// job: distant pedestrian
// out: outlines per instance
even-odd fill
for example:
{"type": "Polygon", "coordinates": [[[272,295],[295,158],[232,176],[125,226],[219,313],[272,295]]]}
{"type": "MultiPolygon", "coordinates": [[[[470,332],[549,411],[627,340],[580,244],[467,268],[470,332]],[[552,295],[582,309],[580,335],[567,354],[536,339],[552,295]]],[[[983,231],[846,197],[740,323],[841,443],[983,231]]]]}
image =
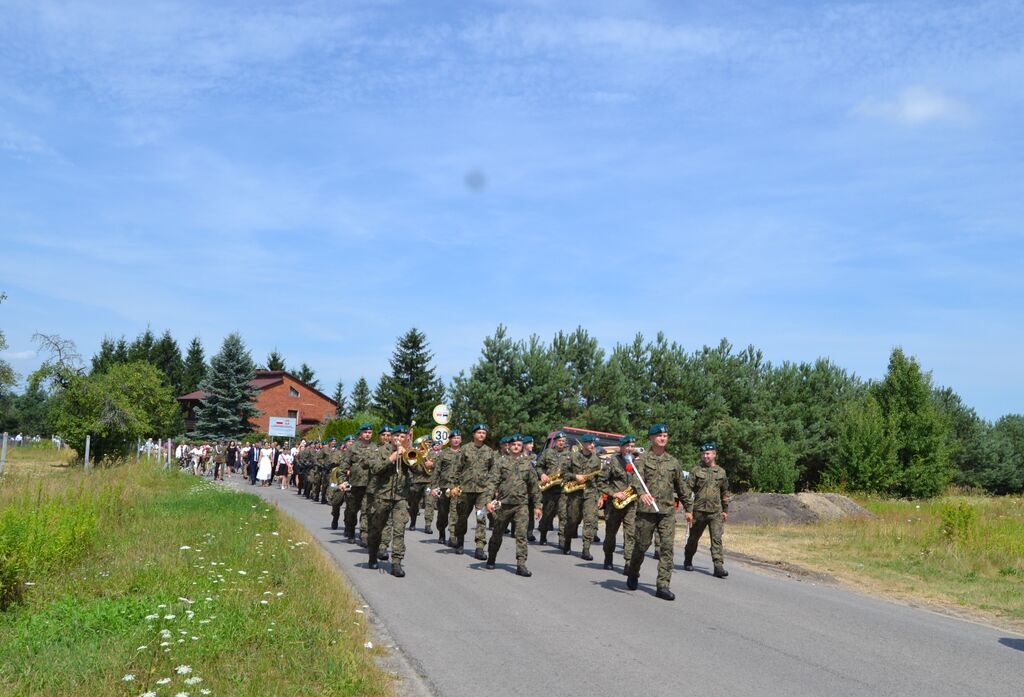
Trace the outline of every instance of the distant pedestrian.
{"type": "Polygon", "coordinates": [[[256,479],[260,481],[262,486],[269,486],[273,475],[273,450],[270,446],[270,442],[265,442],[263,447],[258,451],[258,455],[256,479]]]}

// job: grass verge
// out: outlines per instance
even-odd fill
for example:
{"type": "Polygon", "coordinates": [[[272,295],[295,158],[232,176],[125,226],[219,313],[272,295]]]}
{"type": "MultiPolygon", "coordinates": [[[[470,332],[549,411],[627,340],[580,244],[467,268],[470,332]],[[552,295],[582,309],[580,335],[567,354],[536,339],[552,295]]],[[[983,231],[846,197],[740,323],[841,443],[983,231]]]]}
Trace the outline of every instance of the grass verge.
{"type": "Polygon", "coordinates": [[[928,501],[904,501],[869,499],[857,501],[876,514],[874,520],[841,519],[809,525],[728,526],[725,547],[760,559],[790,563],[830,575],[870,593],[960,608],[964,614],[1024,631],[1024,497],[949,496],[928,501]]]}
{"type": "Polygon", "coordinates": [[[188,475],[159,470],[142,464],[85,473],[77,469],[55,469],[46,477],[34,470],[7,472],[0,487],[0,573],[19,586],[0,615],[0,693],[21,695],[206,695],[388,695],[392,687],[364,646],[368,636],[361,610],[336,577],[337,572],[301,527],[251,495],[239,494],[188,475]]]}

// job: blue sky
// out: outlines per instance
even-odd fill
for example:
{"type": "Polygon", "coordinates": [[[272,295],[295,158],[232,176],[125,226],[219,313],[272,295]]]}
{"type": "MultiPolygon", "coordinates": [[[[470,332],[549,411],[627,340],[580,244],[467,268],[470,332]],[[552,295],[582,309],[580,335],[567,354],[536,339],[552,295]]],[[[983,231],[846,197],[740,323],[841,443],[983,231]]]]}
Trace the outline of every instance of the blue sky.
{"type": "Polygon", "coordinates": [[[1023,410],[1024,206],[1024,2],[744,2],[493,2],[81,3],[14,0],[0,5],[0,289],[8,294],[0,318],[10,346],[4,357],[23,375],[40,363],[30,337],[38,331],[71,337],[88,358],[104,336],[170,329],[182,345],[198,335],[212,354],[229,331],[239,330],[258,361],[276,346],[292,366],[306,360],[328,386],[364,375],[373,383],[385,368],[396,337],[414,325],[427,332],[444,378],[473,363],[484,338],[503,322],[517,339],[585,326],[606,346],[661,330],[691,350],[726,337],[736,345],[756,344],[774,362],[827,356],[863,377],[880,377],[895,344],[917,356],[939,384],[952,386],[987,419],[1023,410]]]}

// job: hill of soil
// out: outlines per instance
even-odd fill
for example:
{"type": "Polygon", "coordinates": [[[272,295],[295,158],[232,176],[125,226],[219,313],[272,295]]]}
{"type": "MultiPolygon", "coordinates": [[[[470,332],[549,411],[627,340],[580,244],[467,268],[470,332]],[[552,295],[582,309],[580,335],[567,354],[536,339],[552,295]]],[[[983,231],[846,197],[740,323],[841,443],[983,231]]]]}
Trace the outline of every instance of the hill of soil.
{"type": "Polygon", "coordinates": [[[816,493],[805,492],[797,494],[747,493],[734,496],[729,506],[729,524],[759,524],[768,523],[791,524],[804,524],[842,517],[859,517],[870,518],[874,515],[847,497],[832,493],[816,493]]]}

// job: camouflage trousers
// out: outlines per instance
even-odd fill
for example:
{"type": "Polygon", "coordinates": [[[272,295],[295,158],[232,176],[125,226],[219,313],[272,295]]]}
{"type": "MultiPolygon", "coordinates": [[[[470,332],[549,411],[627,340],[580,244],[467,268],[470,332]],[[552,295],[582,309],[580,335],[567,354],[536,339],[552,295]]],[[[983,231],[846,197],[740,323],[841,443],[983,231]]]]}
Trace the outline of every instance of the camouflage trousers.
{"type": "Polygon", "coordinates": [[[638,576],[648,548],[651,544],[653,536],[657,531],[659,546],[659,554],[657,578],[657,588],[669,589],[673,567],[675,517],[672,512],[661,514],[657,513],[637,512],[636,517],[636,535],[632,552],[626,571],[628,576],[638,576]]]}
{"type": "Polygon", "coordinates": [[[345,509],[345,537],[354,539],[357,519],[362,509],[363,512],[363,520],[360,526],[360,536],[365,539],[367,532],[365,524],[365,509],[366,487],[353,487],[347,494],[347,503],[345,509]]]}
{"type": "Polygon", "coordinates": [[[427,491],[428,483],[425,482],[421,483],[414,483],[408,498],[409,512],[412,527],[415,527],[415,523],[421,506],[424,511],[425,525],[425,529],[430,529],[433,522],[435,503],[435,496],[427,491]]]}
{"type": "Polygon", "coordinates": [[[439,533],[444,531],[448,528],[449,537],[454,534],[454,516],[450,516],[450,508],[451,499],[442,492],[441,496],[435,499],[435,503],[437,514],[437,529],[439,533]]]}
{"type": "Polygon", "coordinates": [[[685,548],[685,559],[692,559],[696,551],[701,537],[705,529],[709,529],[711,554],[714,565],[719,566],[724,565],[722,540],[724,528],[721,512],[708,513],[704,512],[693,512],[693,521],[685,548]]]}
{"type": "Polygon", "coordinates": [[[526,563],[528,550],[527,537],[528,520],[530,516],[530,510],[525,504],[503,506],[495,512],[495,526],[488,545],[489,556],[494,559],[500,549],[504,536],[502,532],[509,524],[513,524],[515,536],[517,565],[522,566],[526,563]]]}
{"type": "Polygon", "coordinates": [[[404,532],[409,519],[408,514],[408,504],[405,499],[395,500],[375,499],[371,514],[368,538],[368,551],[375,556],[378,550],[383,550],[390,546],[392,550],[392,560],[397,563],[401,563],[404,558],[406,550],[404,532]]]}
{"type": "Polygon", "coordinates": [[[331,508],[332,524],[336,526],[340,516],[341,509],[346,499],[346,492],[339,488],[329,488],[328,498],[331,508]]]}
{"type": "Polygon", "coordinates": [[[578,529],[582,522],[583,534],[583,551],[588,551],[597,532],[597,494],[596,489],[589,489],[582,492],[562,496],[565,502],[565,526],[560,525],[560,539],[563,538],[567,542],[576,537],[578,529]]]}
{"type": "Polygon", "coordinates": [[[604,553],[606,558],[611,558],[614,552],[617,534],[621,526],[623,533],[623,540],[624,560],[628,564],[633,552],[635,535],[636,513],[637,503],[633,502],[624,509],[616,509],[612,503],[613,499],[609,499],[606,505],[605,538],[603,544],[604,553]]]}
{"type": "Polygon", "coordinates": [[[559,523],[559,539],[562,539],[565,518],[564,517],[564,507],[563,498],[560,486],[556,485],[543,492],[542,493],[542,515],[538,527],[539,532],[544,536],[554,528],[553,521],[557,514],[559,523]]]}
{"type": "Polygon", "coordinates": [[[311,497],[311,499],[317,502],[323,503],[327,503],[327,493],[329,489],[329,472],[321,471],[314,485],[311,497]]]}
{"type": "MultiPolygon", "coordinates": [[[[456,518],[455,533],[456,537],[462,537],[467,534],[470,515],[475,516],[475,511],[485,507],[490,500],[488,496],[481,492],[463,492],[459,498],[456,518]]],[[[475,536],[475,544],[477,549],[483,549],[487,541],[487,518],[476,519],[475,536]]]]}

